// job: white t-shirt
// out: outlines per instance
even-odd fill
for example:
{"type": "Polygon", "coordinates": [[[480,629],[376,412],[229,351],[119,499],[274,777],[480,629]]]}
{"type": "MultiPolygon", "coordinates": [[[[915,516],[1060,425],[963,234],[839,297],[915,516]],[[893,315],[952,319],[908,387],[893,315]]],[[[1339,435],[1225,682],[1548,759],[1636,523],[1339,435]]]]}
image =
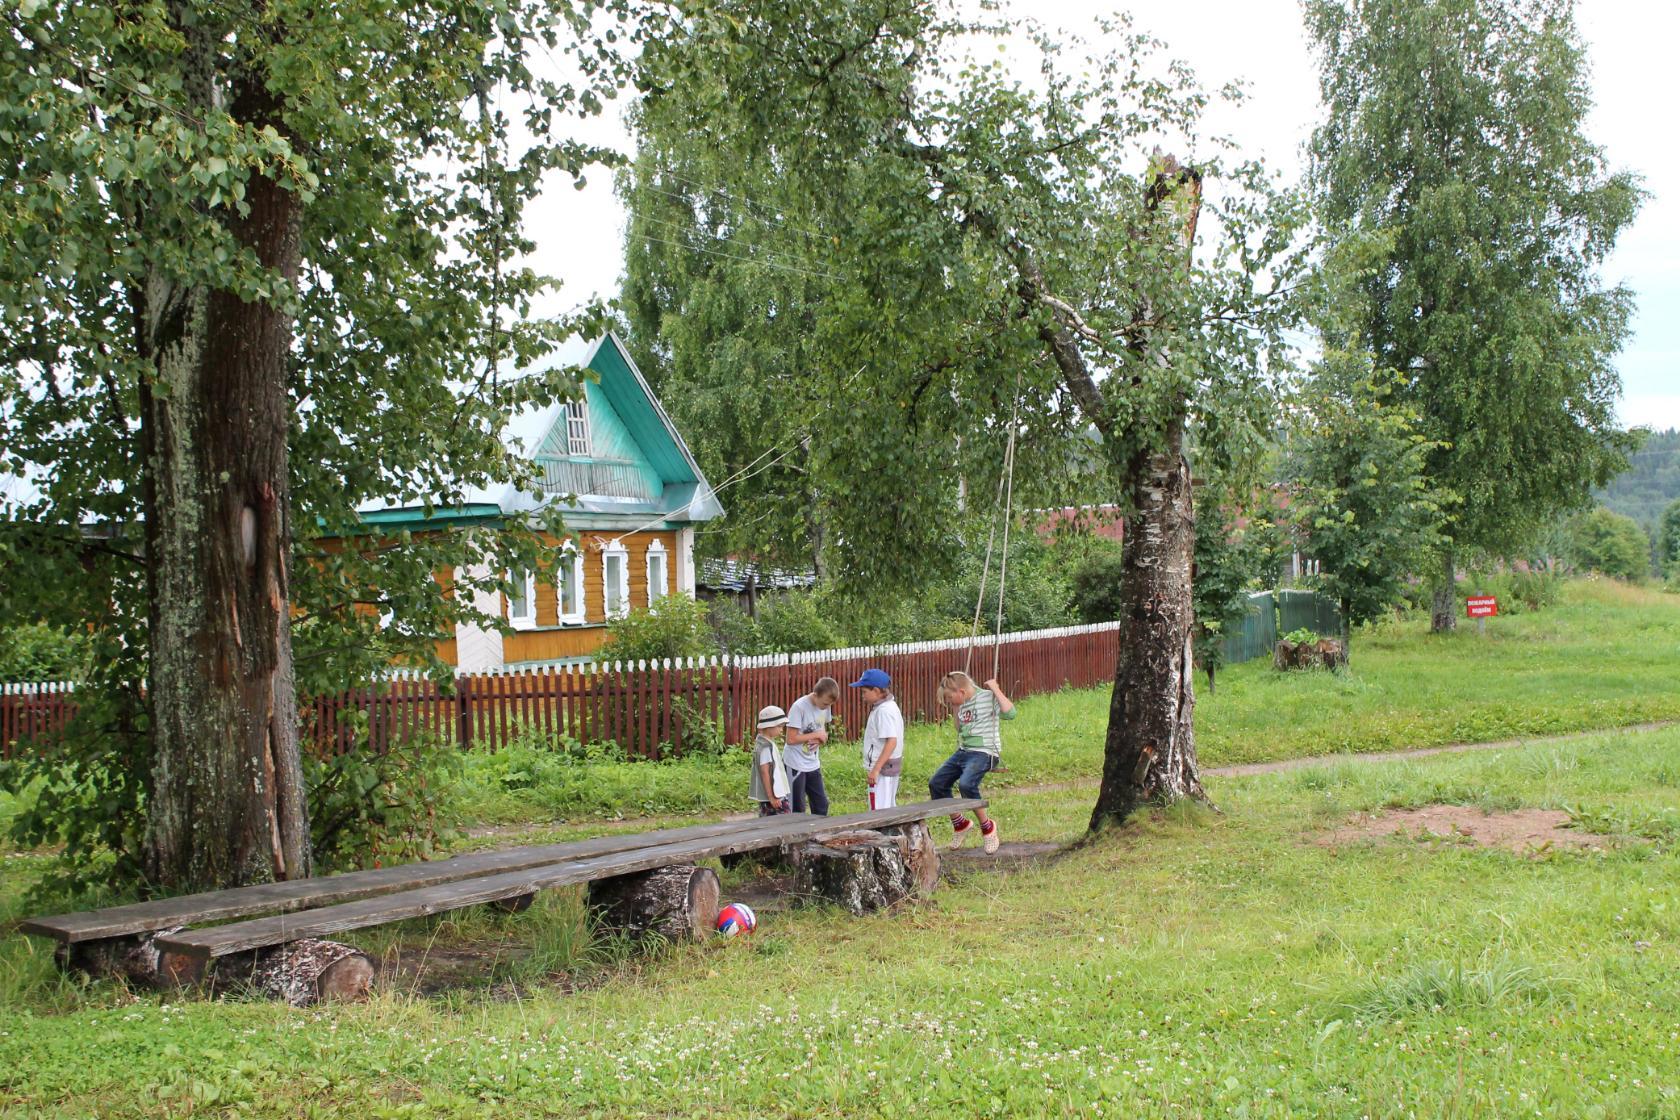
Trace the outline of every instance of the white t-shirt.
{"type": "MultiPolygon", "coordinates": [[[[891,738],[896,740],[890,760],[902,759],[904,747],[904,723],[901,711],[895,699],[890,696],[879,703],[870,711],[866,724],[863,746],[864,765],[871,768],[879,756],[885,740],[891,738]]],[[[883,769],[883,775],[890,769],[896,774],[898,764],[890,761],[883,769]]]]}
{"type": "MultiPolygon", "coordinates": [[[[826,728],[832,716],[832,710],[819,708],[812,701],[808,694],[795,700],[787,712],[788,728],[803,733],[811,733],[826,728]]],[[[795,744],[790,742],[783,748],[783,756],[789,769],[798,773],[820,770],[819,744],[795,744]]]]}

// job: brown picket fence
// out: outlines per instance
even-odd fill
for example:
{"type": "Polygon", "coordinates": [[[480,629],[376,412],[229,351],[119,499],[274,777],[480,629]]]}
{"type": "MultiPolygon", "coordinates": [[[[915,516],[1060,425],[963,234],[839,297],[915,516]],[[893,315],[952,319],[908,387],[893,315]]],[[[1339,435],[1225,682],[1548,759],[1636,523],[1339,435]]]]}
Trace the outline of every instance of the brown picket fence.
{"type": "MultiPolygon", "coordinates": [[[[1003,634],[1002,639],[952,640],[755,657],[675,659],[522,669],[460,675],[444,686],[418,673],[398,672],[378,684],[303,701],[300,706],[305,741],[322,754],[342,754],[364,746],[377,751],[421,734],[469,749],[494,751],[523,737],[615,744],[629,758],[672,757],[701,736],[739,743],[750,739],[759,709],[770,704],[786,707],[825,675],[847,684],[871,666],[887,670],[907,721],[935,722],[947,717],[937,687],[945,672],[966,667],[978,681],[991,675],[995,648],[999,683],[1014,698],[1111,682],[1118,654],[1118,623],[1003,634]]],[[[0,695],[0,750],[9,755],[17,742],[56,735],[75,713],[69,686],[8,685],[0,695]]],[[[845,687],[836,712],[843,735],[859,736],[867,713],[858,692],[845,687]]]]}

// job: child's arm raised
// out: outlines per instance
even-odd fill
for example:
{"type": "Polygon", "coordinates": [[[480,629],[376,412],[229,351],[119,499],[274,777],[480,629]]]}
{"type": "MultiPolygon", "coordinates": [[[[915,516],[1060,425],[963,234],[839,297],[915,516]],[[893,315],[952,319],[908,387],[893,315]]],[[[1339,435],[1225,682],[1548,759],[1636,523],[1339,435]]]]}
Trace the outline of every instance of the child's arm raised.
{"type": "Polygon", "coordinates": [[[1013,718],[1015,710],[1015,705],[1004,693],[998,681],[994,678],[984,682],[984,686],[992,693],[998,702],[1000,714],[1005,718],[1013,718]]]}

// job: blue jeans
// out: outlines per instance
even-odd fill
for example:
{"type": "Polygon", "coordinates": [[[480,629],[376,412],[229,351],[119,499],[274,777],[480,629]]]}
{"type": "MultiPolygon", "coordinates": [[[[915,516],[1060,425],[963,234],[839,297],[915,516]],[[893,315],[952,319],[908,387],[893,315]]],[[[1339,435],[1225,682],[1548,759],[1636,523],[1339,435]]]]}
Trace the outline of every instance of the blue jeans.
{"type": "Polygon", "coordinates": [[[935,799],[951,797],[953,783],[964,798],[979,798],[981,781],[985,774],[997,766],[999,758],[985,752],[960,748],[948,758],[935,772],[929,782],[930,795],[935,799]]]}

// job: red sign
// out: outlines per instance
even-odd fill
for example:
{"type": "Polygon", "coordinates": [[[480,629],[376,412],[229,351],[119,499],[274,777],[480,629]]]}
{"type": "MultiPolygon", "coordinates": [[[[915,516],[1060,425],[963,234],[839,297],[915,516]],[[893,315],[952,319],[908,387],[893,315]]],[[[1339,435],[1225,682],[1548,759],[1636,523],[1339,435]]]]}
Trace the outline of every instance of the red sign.
{"type": "Polygon", "coordinates": [[[1473,597],[1467,599],[1467,616],[1471,618],[1480,618],[1498,615],[1497,600],[1493,595],[1483,597],[1473,597]]]}

